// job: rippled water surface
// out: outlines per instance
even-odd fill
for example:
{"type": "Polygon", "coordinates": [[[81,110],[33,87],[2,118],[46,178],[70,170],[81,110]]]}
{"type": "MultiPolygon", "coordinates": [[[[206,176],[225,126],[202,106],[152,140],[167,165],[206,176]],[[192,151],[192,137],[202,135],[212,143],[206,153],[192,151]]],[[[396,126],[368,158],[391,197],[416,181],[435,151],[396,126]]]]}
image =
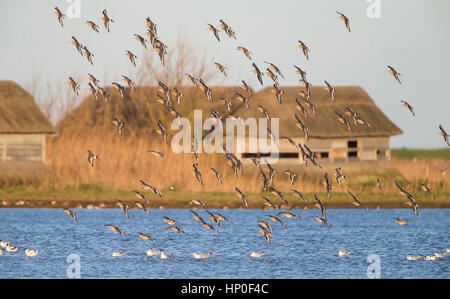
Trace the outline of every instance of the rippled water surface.
{"type": "MultiPolygon", "coordinates": [[[[130,210],[130,220],[118,209],[94,210],[74,210],[79,220],[78,224],[61,209],[0,209],[0,240],[9,241],[20,250],[14,253],[4,251],[0,258],[0,278],[67,278],[67,257],[72,254],[79,255],[81,278],[367,278],[368,256],[374,254],[379,256],[381,278],[450,278],[450,254],[434,261],[406,261],[405,255],[432,255],[436,252],[441,253],[450,247],[450,209],[422,209],[417,217],[408,209],[391,209],[387,210],[329,209],[327,214],[331,227],[316,222],[311,216],[320,215],[318,210],[294,210],[302,219],[289,219],[279,216],[289,228],[285,230],[279,223],[271,222],[274,228],[272,244],[268,244],[262,235],[258,233],[258,220],[270,221],[265,215],[276,213],[266,210],[215,210],[232,220],[233,224],[222,222],[218,234],[203,227],[200,222],[193,219],[189,210],[153,210],[150,216],[141,210],[130,210]],[[175,219],[186,233],[182,234],[166,229],[168,225],[163,222],[163,215],[175,219]],[[167,260],[146,256],[147,248],[163,250],[174,257],[167,260]],[[216,253],[208,259],[193,259],[192,252],[203,253],[211,251],[216,253]],[[34,258],[25,257],[24,248],[38,249],[41,253],[34,258]],[[126,233],[126,237],[110,230],[104,224],[118,225],[126,233]],[[395,217],[408,219],[408,225],[402,226],[393,223],[395,217]],[[262,257],[253,259],[250,255],[250,251],[267,252],[262,257]],[[150,235],[156,239],[151,241],[138,238],[139,232],[150,235]],[[112,257],[112,251],[128,250],[122,257],[112,257]],[[350,254],[344,257],[337,256],[338,250],[350,250],[350,254]]],[[[205,210],[196,210],[206,220],[208,216],[205,210]]]]}

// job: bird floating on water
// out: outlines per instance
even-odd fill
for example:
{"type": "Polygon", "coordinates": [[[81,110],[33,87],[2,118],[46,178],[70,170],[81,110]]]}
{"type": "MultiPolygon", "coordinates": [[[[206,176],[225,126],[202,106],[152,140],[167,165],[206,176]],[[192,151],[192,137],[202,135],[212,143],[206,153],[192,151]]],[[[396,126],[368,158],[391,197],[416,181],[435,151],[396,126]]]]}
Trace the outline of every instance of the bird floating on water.
{"type": "Polygon", "coordinates": [[[194,258],[199,259],[209,258],[210,256],[214,254],[214,252],[205,253],[201,253],[199,254],[195,252],[193,252],[193,254],[194,258]]]}

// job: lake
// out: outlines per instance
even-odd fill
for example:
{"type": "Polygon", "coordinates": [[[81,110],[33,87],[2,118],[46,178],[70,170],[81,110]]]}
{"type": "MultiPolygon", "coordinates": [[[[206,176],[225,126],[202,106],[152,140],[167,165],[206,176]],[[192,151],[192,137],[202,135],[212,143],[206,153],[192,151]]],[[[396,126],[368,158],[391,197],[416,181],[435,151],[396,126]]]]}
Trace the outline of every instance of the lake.
{"type": "MultiPolygon", "coordinates": [[[[218,233],[205,229],[200,222],[193,219],[191,211],[182,209],[152,210],[149,216],[142,210],[129,210],[130,219],[119,209],[90,210],[86,209],[74,209],[79,221],[75,221],[61,209],[6,209],[0,209],[1,228],[0,240],[7,241],[20,249],[14,253],[4,250],[0,258],[0,278],[67,278],[68,273],[79,273],[81,278],[314,278],[368,278],[374,275],[383,278],[450,278],[450,255],[431,261],[420,260],[416,261],[406,260],[405,255],[431,255],[444,252],[446,248],[450,248],[450,209],[421,209],[416,217],[410,209],[382,209],[378,210],[346,209],[327,209],[327,216],[330,226],[319,223],[311,216],[320,216],[320,210],[315,209],[290,211],[300,215],[301,219],[288,219],[282,216],[278,216],[287,226],[286,230],[278,223],[270,221],[266,215],[276,215],[275,211],[246,209],[232,210],[209,210],[227,216],[233,223],[221,222],[218,233]],[[260,219],[269,222],[274,228],[271,245],[258,231],[260,219]],[[162,249],[174,257],[164,260],[157,256],[150,257],[145,254],[148,248],[155,250],[162,249]],[[166,229],[169,225],[163,222],[164,216],[175,219],[185,234],[166,229]],[[212,251],[216,253],[207,259],[194,259],[192,252],[203,253],[212,251]],[[41,253],[33,258],[25,256],[24,248],[37,249],[41,253]],[[117,225],[125,232],[126,236],[110,230],[105,224],[117,225]],[[408,225],[397,225],[393,217],[407,219],[408,225]],[[139,232],[154,237],[154,241],[139,239],[139,232]],[[250,257],[251,251],[266,253],[259,258],[250,257]],[[113,257],[111,252],[127,250],[123,256],[113,257]],[[351,254],[341,257],[337,254],[339,250],[348,250],[351,254]],[[71,272],[74,268],[80,271],[71,272]]],[[[206,210],[196,210],[210,224],[206,210]]]]}

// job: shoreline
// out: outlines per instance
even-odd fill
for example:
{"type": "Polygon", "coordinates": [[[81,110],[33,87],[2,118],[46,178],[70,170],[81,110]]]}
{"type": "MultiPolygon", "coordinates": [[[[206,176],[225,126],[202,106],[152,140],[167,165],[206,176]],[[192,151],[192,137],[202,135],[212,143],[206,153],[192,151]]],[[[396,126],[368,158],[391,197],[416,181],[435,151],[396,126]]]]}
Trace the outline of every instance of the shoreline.
{"type": "MultiPolygon", "coordinates": [[[[0,208],[75,208],[95,209],[118,208],[117,204],[119,200],[126,203],[130,209],[136,208],[136,202],[145,203],[143,199],[138,198],[134,192],[129,190],[78,190],[70,189],[50,190],[28,189],[16,189],[0,189],[0,208]]],[[[193,200],[200,200],[204,202],[208,209],[246,209],[242,200],[237,196],[236,192],[186,191],[164,189],[162,197],[157,196],[151,192],[141,191],[149,200],[149,204],[144,204],[150,209],[195,209],[204,207],[189,203],[193,200]]],[[[359,201],[371,209],[384,209],[403,208],[410,209],[408,199],[398,193],[366,192],[355,193],[359,201]]],[[[266,197],[283,210],[296,209],[301,209],[305,208],[305,202],[291,192],[284,192],[283,194],[288,202],[288,205],[279,197],[270,193],[252,193],[247,194],[248,209],[262,209],[267,208],[262,196],[266,197]]],[[[422,192],[412,192],[415,199],[419,205],[419,209],[429,209],[450,208],[450,192],[436,192],[434,200],[422,192]]],[[[318,192],[317,195],[328,209],[363,209],[354,205],[353,200],[347,192],[333,192],[329,200],[325,192],[318,192]]],[[[314,193],[305,192],[306,204],[307,209],[315,209],[317,203],[314,197],[314,193]]]]}

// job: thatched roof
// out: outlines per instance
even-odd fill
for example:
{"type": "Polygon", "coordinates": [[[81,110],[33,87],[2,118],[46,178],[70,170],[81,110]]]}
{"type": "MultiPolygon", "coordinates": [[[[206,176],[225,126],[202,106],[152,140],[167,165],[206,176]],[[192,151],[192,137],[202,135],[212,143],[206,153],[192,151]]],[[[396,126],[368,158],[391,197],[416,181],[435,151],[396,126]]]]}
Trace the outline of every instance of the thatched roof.
{"type": "Polygon", "coordinates": [[[236,114],[243,118],[253,117],[260,118],[265,116],[256,110],[257,106],[261,105],[268,110],[272,118],[279,118],[279,135],[293,138],[304,136],[302,132],[296,125],[297,124],[294,113],[298,114],[308,128],[310,137],[319,138],[337,138],[360,137],[391,136],[404,133],[392,122],[387,117],[376,105],[372,99],[361,87],[353,86],[342,86],[340,87],[335,87],[335,99],[333,102],[328,92],[322,87],[311,87],[311,100],[317,108],[315,114],[302,102],[307,111],[307,119],[296,107],[296,98],[299,98],[299,92],[306,90],[302,87],[280,87],[284,94],[282,97],[282,105],[277,101],[273,87],[266,88],[258,92],[254,97],[249,99],[250,107],[250,111],[244,107],[240,107],[236,114]],[[352,118],[345,113],[347,106],[352,108],[360,117],[371,125],[371,128],[365,125],[355,125],[352,118]],[[341,113],[350,123],[351,131],[348,131],[347,127],[337,120],[338,117],[335,111],[341,113]]]}
{"type": "MultiPolygon", "coordinates": [[[[60,122],[56,126],[61,132],[65,130],[89,133],[90,129],[113,129],[112,120],[114,116],[126,124],[126,128],[131,129],[147,128],[156,129],[158,120],[162,121],[163,125],[169,128],[171,123],[175,117],[167,112],[162,104],[157,101],[157,93],[163,94],[161,90],[157,87],[139,86],[133,92],[128,88],[125,89],[125,100],[121,99],[117,90],[112,87],[104,88],[110,93],[111,97],[109,101],[105,102],[102,95],[98,95],[98,101],[91,95],[87,96],[80,105],[60,122]]],[[[236,92],[244,92],[240,86],[234,87],[211,86],[213,101],[209,101],[201,89],[193,86],[177,87],[183,95],[180,105],[176,103],[174,94],[172,97],[173,101],[171,104],[183,117],[192,121],[195,108],[203,111],[203,120],[212,117],[210,112],[212,108],[224,115],[228,113],[225,104],[218,99],[222,97],[232,101],[234,110],[239,108],[239,102],[234,100],[234,96],[236,92]]],[[[174,86],[169,86],[172,90],[174,86]]]]}
{"type": "Polygon", "coordinates": [[[55,129],[42,113],[34,101],[33,97],[24,90],[16,83],[9,81],[0,81],[0,133],[54,133],[55,129]]]}

